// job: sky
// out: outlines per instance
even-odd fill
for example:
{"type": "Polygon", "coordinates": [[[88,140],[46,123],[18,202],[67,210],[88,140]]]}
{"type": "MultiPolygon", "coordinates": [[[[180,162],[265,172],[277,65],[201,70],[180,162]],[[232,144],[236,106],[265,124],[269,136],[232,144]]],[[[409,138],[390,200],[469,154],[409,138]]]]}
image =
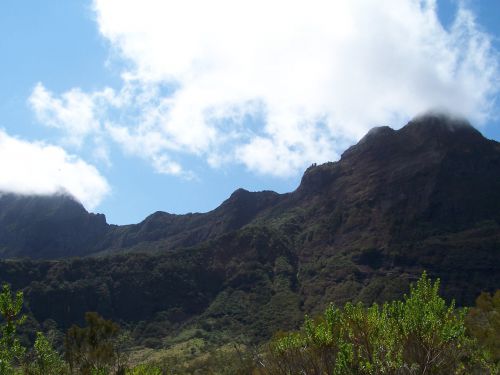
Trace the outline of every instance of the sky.
{"type": "Polygon", "coordinates": [[[308,165],[339,159],[342,152],[361,138],[371,127],[383,125],[399,128],[415,116],[433,109],[464,116],[488,138],[500,141],[500,1],[411,0],[252,0],[185,0],[181,1],[127,0],[3,0],[0,7],[0,191],[27,194],[72,193],[89,211],[104,213],[111,224],[136,223],[158,210],[174,213],[205,212],[215,208],[239,187],[252,191],[273,190],[282,193],[294,190],[308,165]]]}

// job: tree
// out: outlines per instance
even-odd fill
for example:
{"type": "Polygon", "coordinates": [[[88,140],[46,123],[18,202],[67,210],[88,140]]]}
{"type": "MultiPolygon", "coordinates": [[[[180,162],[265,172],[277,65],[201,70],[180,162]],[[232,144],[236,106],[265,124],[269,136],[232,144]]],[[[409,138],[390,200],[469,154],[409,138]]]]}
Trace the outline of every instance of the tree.
{"type": "Polygon", "coordinates": [[[124,360],[118,348],[119,326],[110,320],[106,320],[98,314],[94,312],[88,312],[84,315],[87,326],[83,328],[73,325],[68,331],[65,338],[65,357],[70,367],[71,372],[85,375],[90,374],[114,372],[118,374],[124,372],[124,360]]]}
{"type": "Polygon", "coordinates": [[[49,341],[42,332],[37,332],[37,334],[32,354],[32,357],[27,360],[24,367],[24,371],[25,375],[62,375],[67,373],[67,367],[57,351],[54,349],[49,341]]]}
{"type": "Polygon", "coordinates": [[[20,315],[23,304],[23,293],[19,291],[13,294],[9,285],[4,283],[0,296],[0,374],[5,375],[14,374],[16,364],[20,363],[25,352],[25,348],[21,345],[17,336],[17,329],[25,320],[25,316],[20,315]]]}
{"type": "Polygon", "coordinates": [[[471,334],[476,338],[478,342],[485,351],[486,356],[497,366],[498,372],[500,372],[500,290],[498,290],[493,295],[483,292],[476,300],[476,306],[470,309],[466,319],[467,328],[471,334]]]}

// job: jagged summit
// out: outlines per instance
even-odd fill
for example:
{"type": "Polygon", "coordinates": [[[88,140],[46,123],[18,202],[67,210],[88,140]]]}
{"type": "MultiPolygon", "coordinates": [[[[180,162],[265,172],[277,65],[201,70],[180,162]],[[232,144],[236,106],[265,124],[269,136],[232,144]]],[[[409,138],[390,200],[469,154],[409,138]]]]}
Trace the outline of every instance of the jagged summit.
{"type": "Polygon", "coordinates": [[[228,199],[223,202],[221,206],[235,204],[233,203],[244,204],[259,204],[259,202],[265,200],[272,199],[280,194],[273,191],[266,191],[252,192],[242,188],[239,188],[232,193],[228,199]]]}
{"type": "Polygon", "coordinates": [[[305,313],[313,315],[331,302],[341,305],[348,301],[359,300],[370,303],[399,297],[425,269],[432,277],[441,279],[444,295],[462,305],[471,305],[480,291],[496,289],[500,283],[500,143],[487,140],[471,127],[448,123],[446,118],[428,116],[414,120],[399,130],[383,127],[373,130],[360,142],[345,152],[340,160],[308,168],[298,189],[292,193],[254,192],[238,189],[218,207],[210,212],[178,215],[157,212],[136,225],[109,226],[82,208],[73,217],[62,210],[39,209],[20,200],[9,206],[0,201],[0,257],[65,258],[75,255],[108,255],[75,260],[49,261],[0,261],[0,278],[29,293],[30,309],[41,323],[51,318],[60,324],[72,324],[83,316],[85,311],[97,311],[121,321],[145,321],[181,311],[186,313],[179,321],[220,322],[218,327],[228,327],[228,323],[250,327],[258,335],[267,335],[263,321],[276,318],[275,324],[286,328],[305,313]],[[65,302],[47,304],[47,300],[65,302]],[[19,208],[32,206],[32,211],[19,208]]]}
{"type": "MultiPolygon", "coordinates": [[[[383,127],[373,129],[357,144],[345,151],[339,161],[311,167],[305,173],[297,192],[302,198],[321,196],[321,200],[331,200],[335,198],[348,206],[362,206],[369,202],[373,205],[358,217],[362,222],[372,214],[379,218],[369,220],[378,226],[382,217],[387,217],[387,221],[392,221],[391,216],[409,228],[411,222],[417,221],[437,224],[440,219],[442,224],[457,228],[466,226],[480,217],[500,220],[500,200],[496,191],[500,191],[500,144],[485,138],[467,122],[440,115],[426,115],[413,120],[399,130],[383,127]]],[[[386,221],[384,231],[390,229],[386,221]]],[[[334,203],[338,210],[340,203],[334,203]]]]}
{"type": "Polygon", "coordinates": [[[444,115],[438,115],[432,114],[418,117],[411,121],[401,129],[401,134],[417,143],[424,142],[433,142],[440,147],[453,146],[454,144],[475,143],[484,143],[487,139],[465,119],[455,118],[444,115]]]}
{"type": "Polygon", "coordinates": [[[469,121],[465,118],[459,116],[455,116],[447,113],[439,112],[429,112],[424,114],[417,116],[410,121],[407,125],[414,126],[418,126],[440,128],[446,128],[447,130],[452,132],[458,129],[462,129],[475,130],[469,121]]]}
{"type": "Polygon", "coordinates": [[[104,215],[89,214],[80,203],[67,196],[29,197],[0,194],[0,257],[16,257],[53,258],[77,255],[82,256],[105,250],[138,249],[165,251],[200,244],[252,224],[256,221],[276,220],[290,210],[307,210],[318,203],[318,215],[330,215],[334,210],[342,219],[340,229],[349,231],[351,227],[363,231],[367,228],[378,231],[380,238],[391,238],[395,223],[429,222],[437,225],[436,219],[453,228],[463,228],[480,218],[499,220],[500,202],[497,196],[500,191],[500,148],[498,143],[485,138],[466,121],[441,114],[429,114],[415,118],[398,131],[386,126],[373,128],[355,145],[346,150],[339,161],[312,166],[307,169],[297,190],[287,194],[280,194],[270,191],[252,192],[239,188],[218,207],[210,212],[176,215],[158,211],[140,223],[126,226],[112,226],[107,224],[104,215]],[[365,226],[352,225],[358,221],[365,226]]]}
{"type": "Polygon", "coordinates": [[[391,136],[395,133],[394,129],[388,126],[379,126],[371,129],[367,132],[367,134],[357,143],[360,144],[372,141],[375,139],[382,138],[386,138],[391,136]]]}
{"type": "Polygon", "coordinates": [[[484,147],[489,141],[465,119],[458,118],[443,114],[430,113],[415,118],[399,130],[395,130],[387,126],[376,127],[372,129],[356,144],[347,149],[342,155],[342,160],[361,153],[370,153],[375,157],[383,158],[402,153],[425,149],[433,149],[441,153],[453,148],[468,147],[484,147]]]}

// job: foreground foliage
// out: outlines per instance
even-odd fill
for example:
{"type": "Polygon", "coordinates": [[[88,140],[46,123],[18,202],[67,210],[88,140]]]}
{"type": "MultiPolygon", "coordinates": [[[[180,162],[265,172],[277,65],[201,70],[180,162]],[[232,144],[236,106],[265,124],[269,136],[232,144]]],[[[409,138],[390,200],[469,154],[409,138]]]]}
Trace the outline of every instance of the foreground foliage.
{"type": "Polygon", "coordinates": [[[23,292],[12,293],[9,285],[4,285],[0,294],[0,313],[2,322],[0,326],[0,374],[7,375],[14,373],[14,365],[19,362],[24,354],[25,350],[21,345],[16,334],[17,328],[24,322],[25,317],[20,315],[23,303],[23,292]]]}
{"type": "Polygon", "coordinates": [[[23,368],[24,375],[62,375],[68,373],[68,368],[66,364],[62,359],[59,354],[52,346],[50,342],[41,332],[37,332],[37,336],[33,350],[25,362],[23,368]]]}
{"type": "Polygon", "coordinates": [[[367,308],[361,303],[355,304],[347,303],[342,309],[332,305],[324,312],[323,316],[315,320],[307,318],[300,332],[279,335],[270,343],[268,355],[263,363],[263,373],[272,374],[403,374],[464,374],[483,373],[496,374],[495,364],[488,360],[491,356],[487,349],[481,350],[475,339],[467,335],[465,322],[466,310],[456,310],[453,302],[449,305],[438,295],[439,281],[433,282],[424,274],[403,301],[387,302],[381,306],[374,304],[367,308]]]}
{"type": "Polygon", "coordinates": [[[120,330],[118,325],[112,321],[106,320],[94,312],[89,312],[85,314],[86,327],[72,326],[68,331],[65,338],[65,357],[70,367],[71,373],[87,375],[96,374],[114,373],[121,374],[125,372],[125,359],[118,349],[118,335],[120,330]]]}
{"type": "Polygon", "coordinates": [[[497,365],[497,369],[500,369],[500,290],[498,290],[493,295],[484,292],[476,299],[476,306],[470,310],[466,320],[468,330],[472,336],[476,338],[480,346],[484,349],[487,354],[489,359],[497,365]]]}
{"type": "Polygon", "coordinates": [[[8,285],[4,285],[0,295],[0,375],[67,375],[71,374],[102,375],[224,374],[283,375],[303,374],[308,375],[367,375],[376,374],[401,375],[498,374],[500,369],[500,291],[492,295],[483,292],[472,309],[457,309],[452,301],[449,305],[439,295],[439,280],[434,282],[424,273],[415,285],[411,286],[410,293],[400,300],[366,306],[362,303],[348,303],[341,307],[330,305],[321,316],[315,319],[307,317],[300,331],[278,334],[266,347],[261,349],[232,345],[204,354],[200,352],[197,358],[165,357],[152,363],[130,363],[126,350],[121,346],[119,326],[95,313],[85,314],[86,327],[73,326],[67,331],[64,344],[64,359],[42,332],[37,332],[34,345],[30,350],[22,346],[17,330],[26,319],[22,316],[23,296],[21,292],[13,293],[8,285]]]}

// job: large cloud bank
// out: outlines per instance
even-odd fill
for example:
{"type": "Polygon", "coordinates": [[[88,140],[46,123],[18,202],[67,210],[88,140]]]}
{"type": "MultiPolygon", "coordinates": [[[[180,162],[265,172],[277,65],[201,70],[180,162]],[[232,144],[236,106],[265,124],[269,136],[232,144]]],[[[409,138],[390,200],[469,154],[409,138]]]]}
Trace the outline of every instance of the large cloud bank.
{"type": "Polygon", "coordinates": [[[61,147],[35,142],[31,143],[8,135],[5,131],[0,129],[0,193],[13,193],[29,195],[33,194],[44,195],[63,193],[70,193],[90,210],[94,209],[100,202],[110,189],[107,182],[94,167],[74,156],[67,154],[61,147]]]}
{"type": "Polygon", "coordinates": [[[451,27],[445,28],[438,20],[435,1],[413,0],[362,1],[352,0],[257,0],[251,1],[217,0],[210,1],[94,0],[93,6],[100,34],[109,42],[115,60],[122,61],[122,87],[86,93],[77,88],[56,95],[39,83],[34,90],[29,101],[41,122],[64,130],[68,139],[102,143],[116,142],[127,152],[145,158],[158,172],[181,175],[190,173],[183,169],[182,160],[185,155],[198,157],[214,167],[230,163],[240,163],[257,173],[285,176],[294,174],[310,163],[335,159],[345,145],[357,139],[374,125],[397,125],[411,117],[429,109],[444,109],[468,118],[479,126],[493,116],[493,101],[499,89],[498,53],[491,46],[490,37],[481,30],[470,11],[460,5],[451,27]]]}

